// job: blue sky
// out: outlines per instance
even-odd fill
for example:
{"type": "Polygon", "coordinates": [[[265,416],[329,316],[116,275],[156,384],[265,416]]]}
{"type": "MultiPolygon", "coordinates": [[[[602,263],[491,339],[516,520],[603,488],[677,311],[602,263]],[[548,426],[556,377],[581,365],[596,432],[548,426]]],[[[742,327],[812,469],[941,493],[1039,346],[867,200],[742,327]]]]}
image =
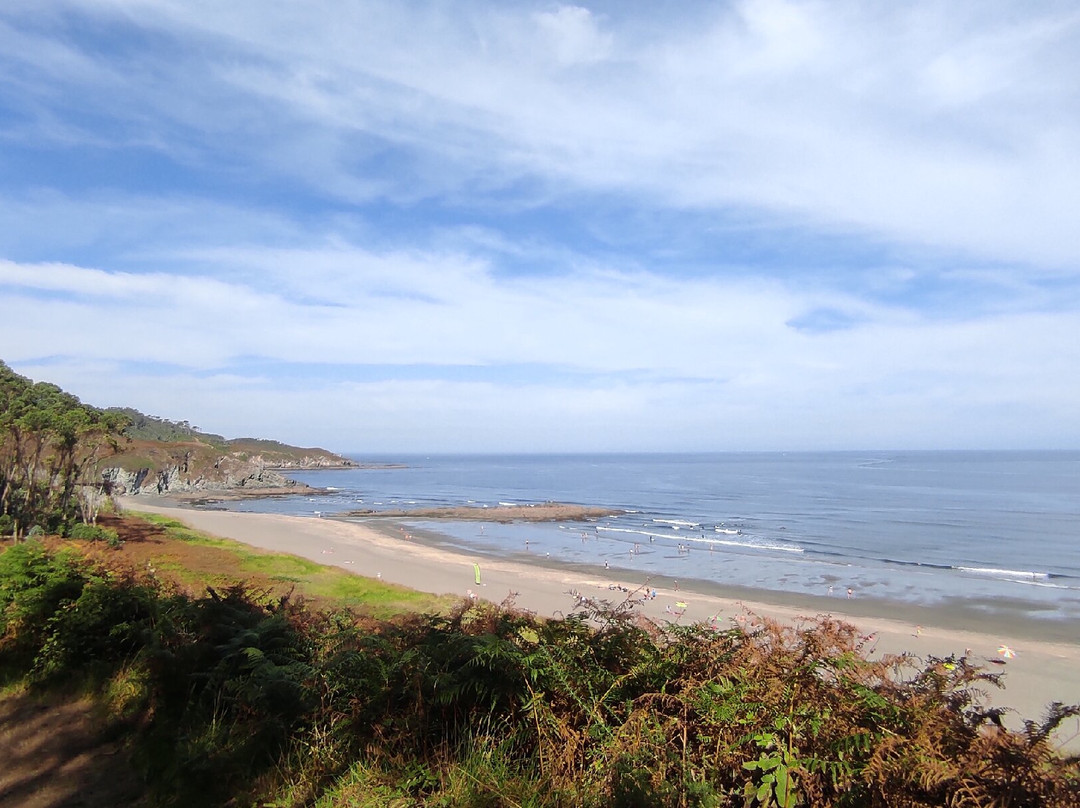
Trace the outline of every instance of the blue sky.
{"type": "Polygon", "coordinates": [[[96,406],[130,405],[231,436],[252,435],[351,452],[769,450],[901,448],[1080,448],[1080,10],[1072,3],[661,2],[566,5],[555,3],[141,0],[8,0],[0,6],[0,357],[26,376],[56,382],[96,406]]]}

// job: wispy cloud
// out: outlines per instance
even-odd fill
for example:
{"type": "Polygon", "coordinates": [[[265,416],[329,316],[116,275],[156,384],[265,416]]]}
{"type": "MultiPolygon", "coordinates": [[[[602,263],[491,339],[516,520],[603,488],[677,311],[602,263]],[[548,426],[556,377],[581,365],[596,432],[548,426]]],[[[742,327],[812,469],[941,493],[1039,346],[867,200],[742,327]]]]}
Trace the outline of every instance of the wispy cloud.
{"type": "Polygon", "coordinates": [[[0,10],[0,332],[3,358],[105,403],[132,403],[224,431],[248,423],[256,396],[262,425],[299,440],[296,413],[327,412],[318,440],[384,448],[729,448],[866,445],[1049,445],[1080,442],[1077,407],[1080,232],[1074,221],[1080,185],[1079,13],[1061,4],[740,2],[636,8],[616,4],[331,2],[279,5],[160,0],[9,2],[0,10]]]}

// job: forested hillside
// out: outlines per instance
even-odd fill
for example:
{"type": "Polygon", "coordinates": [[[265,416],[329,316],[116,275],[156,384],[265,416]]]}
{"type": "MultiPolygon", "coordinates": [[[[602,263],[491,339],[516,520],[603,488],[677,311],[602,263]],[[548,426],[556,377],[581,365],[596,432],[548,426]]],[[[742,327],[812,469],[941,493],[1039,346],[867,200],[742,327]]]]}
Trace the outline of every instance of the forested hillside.
{"type": "Polygon", "coordinates": [[[177,422],[155,416],[145,414],[133,408],[127,407],[108,408],[108,411],[122,416],[126,421],[124,433],[128,438],[142,440],[165,442],[175,442],[198,441],[223,448],[227,442],[223,436],[203,432],[197,427],[186,421],[177,422]]]}
{"type": "Polygon", "coordinates": [[[48,532],[67,532],[75,521],[94,523],[101,502],[100,467],[104,460],[119,450],[127,421],[122,413],[105,411],[84,404],[76,397],[49,383],[32,381],[14,372],[0,361],[0,533],[20,535],[33,524],[48,532]]]}
{"type": "Polygon", "coordinates": [[[86,404],[52,383],[34,381],[17,373],[0,360],[0,535],[22,536],[35,527],[45,532],[67,535],[80,523],[94,525],[100,505],[111,495],[144,493],[213,495],[226,492],[271,493],[305,489],[278,473],[277,469],[331,468],[355,465],[351,461],[322,449],[293,447],[275,441],[249,438],[228,440],[219,435],[204,433],[186,421],[177,422],[144,414],[132,408],[100,409],[86,404]]]}

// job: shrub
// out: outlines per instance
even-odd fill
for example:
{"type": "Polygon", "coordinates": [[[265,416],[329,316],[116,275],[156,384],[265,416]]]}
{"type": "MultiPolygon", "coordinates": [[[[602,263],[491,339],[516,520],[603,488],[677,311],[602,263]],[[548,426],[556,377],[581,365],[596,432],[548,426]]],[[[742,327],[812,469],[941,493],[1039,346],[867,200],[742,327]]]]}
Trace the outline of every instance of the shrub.
{"type": "Polygon", "coordinates": [[[70,538],[89,541],[104,541],[108,543],[110,547],[118,547],[120,542],[118,532],[112,529],[80,522],[72,526],[68,534],[70,538]]]}
{"type": "Polygon", "coordinates": [[[104,679],[143,648],[151,637],[159,609],[156,594],[151,588],[128,581],[117,581],[94,577],[85,582],[77,597],[66,602],[48,619],[44,638],[34,660],[31,677],[34,682],[69,679],[89,675],[104,679]]]}
{"type": "Polygon", "coordinates": [[[86,576],[81,565],[73,555],[65,553],[57,554],[50,553],[37,541],[30,540],[7,549],[0,557],[0,649],[7,661],[25,665],[34,658],[48,633],[51,620],[62,607],[78,598],[86,582],[86,576]]]}
{"type": "Polygon", "coordinates": [[[0,656],[21,648],[16,659],[37,685],[112,675],[136,683],[144,720],[137,723],[137,753],[158,805],[272,804],[284,806],[341,804],[362,793],[386,795],[377,804],[449,806],[774,806],[1009,805],[1051,808],[1080,805],[1080,762],[1062,757],[1051,745],[1051,730],[1080,709],[1054,704],[1045,721],[1013,734],[997,727],[995,711],[978,707],[977,687],[997,680],[961,659],[868,660],[855,628],[824,617],[791,627],[753,618],[728,631],[701,625],[666,629],[634,623],[629,612],[601,603],[563,620],[543,620],[486,604],[464,604],[449,616],[411,615],[392,622],[361,622],[345,612],[316,616],[295,603],[236,586],[198,598],[167,594],[130,576],[109,575],[27,541],[0,556],[0,656]]]}

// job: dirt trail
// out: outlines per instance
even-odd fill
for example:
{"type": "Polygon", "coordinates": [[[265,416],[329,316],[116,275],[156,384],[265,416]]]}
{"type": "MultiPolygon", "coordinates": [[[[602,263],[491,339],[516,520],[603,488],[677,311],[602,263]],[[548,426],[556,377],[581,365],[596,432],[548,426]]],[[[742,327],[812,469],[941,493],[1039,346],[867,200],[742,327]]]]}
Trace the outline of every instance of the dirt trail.
{"type": "Polygon", "coordinates": [[[42,701],[26,695],[13,695],[0,698],[0,808],[109,808],[136,805],[142,792],[141,783],[132,768],[126,750],[103,735],[104,726],[88,700],[52,699],[42,701]]]}

